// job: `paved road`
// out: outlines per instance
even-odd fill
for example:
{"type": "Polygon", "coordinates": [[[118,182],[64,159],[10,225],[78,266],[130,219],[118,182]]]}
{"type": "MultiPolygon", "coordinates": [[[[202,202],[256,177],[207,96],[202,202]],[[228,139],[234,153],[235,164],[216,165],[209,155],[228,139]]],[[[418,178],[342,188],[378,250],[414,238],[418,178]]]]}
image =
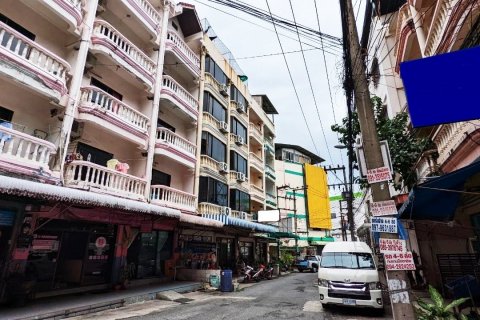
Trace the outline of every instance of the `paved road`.
{"type": "Polygon", "coordinates": [[[346,319],[352,320],[357,319],[388,319],[388,316],[372,316],[373,311],[344,308],[331,308],[323,310],[318,299],[318,292],[315,284],[316,280],[316,274],[308,273],[294,273],[287,276],[269,281],[264,281],[246,288],[242,292],[228,293],[191,293],[184,296],[192,301],[181,303],[155,300],[139,304],[130,305],[119,309],[81,317],[77,319],[96,319],[109,320],[118,319],[141,320],[159,319],[168,320],[213,320],[288,319],[323,320],[346,319]]]}

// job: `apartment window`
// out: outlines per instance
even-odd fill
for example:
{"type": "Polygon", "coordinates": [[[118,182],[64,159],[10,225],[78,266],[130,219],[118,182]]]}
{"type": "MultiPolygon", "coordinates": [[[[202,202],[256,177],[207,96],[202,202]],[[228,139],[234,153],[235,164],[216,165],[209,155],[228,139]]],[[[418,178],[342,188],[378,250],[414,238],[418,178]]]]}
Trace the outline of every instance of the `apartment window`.
{"type": "Polygon", "coordinates": [[[245,174],[247,177],[248,168],[247,164],[247,160],[234,151],[230,151],[230,169],[237,172],[241,172],[245,174]]]}
{"type": "Polygon", "coordinates": [[[227,84],[227,78],[225,74],[222,70],[215,62],[210,56],[206,56],[205,61],[205,72],[207,72],[211,74],[220,84],[227,84]]]}
{"type": "Polygon", "coordinates": [[[228,206],[228,185],[210,177],[200,177],[199,190],[199,202],[206,202],[223,206],[228,206]]]}
{"type": "Polygon", "coordinates": [[[226,145],[218,139],[208,132],[202,132],[201,149],[201,155],[207,155],[219,162],[226,162],[226,145]]]}
{"type": "Polygon", "coordinates": [[[151,185],[159,185],[170,186],[171,184],[171,175],[168,174],[161,171],[159,171],[154,169],[153,168],[152,173],[151,185]]]}
{"type": "Polygon", "coordinates": [[[178,31],[178,27],[176,23],[172,21],[172,27],[177,31],[178,31]]]}
{"type": "Polygon", "coordinates": [[[173,132],[177,131],[176,130],[175,127],[174,127],[166,122],[160,119],[158,119],[157,122],[157,128],[165,128],[173,132]]]}
{"type": "MultiPolygon", "coordinates": [[[[100,89],[114,97],[118,99],[118,100],[122,100],[123,98],[123,96],[118,92],[113,89],[100,81],[94,78],[92,78],[90,84],[91,82],[91,85],[96,87],[100,89]]],[[[95,96],[95,93],[92,95],[95,96]]],[[[92,99],[94,99],[93,96],[92,99]]]]}
{"type": "MultiPolygon", "coordinates": [[[[10,19],[4,15],[0,13],[0,22],[2,22],[31,40],[34,41],[36,37],[33,33],[23,27],[10,19]]],[[[2,42],[2,46],[5,46],[7,41],[8,41],[9,37],[4,37],[4,41],[2,42]]],[[[15,46],[12,42],[12,47],[13,49],[15,46]]]]}
{"type": "Polygon", "coordinates": [[[239,241],[240,256],[245,263],[249,264],[253,263],[253,243],[251,242],[247,242],[239,241]]]}
{"type": "Polygon", "coordinates": [[[213,117],[219,121],[223,121],[226,122],[226,114],[227,116],[226,110],[210,93],[206,92],[204,92],[204,96],[203,111],[210,113],[213,117]]]}
{"type": "Polygon", "coordinates": [[[14,112],[13,111],[6,108],[0,107],[0,123],[5,122],[11,122],[13,117],[14,112]]]}
{"type": "Polygon", "coordinates": [[[230,192],[230,209],[245,212],[250,212],[250,196],[249,194],[236,189],[231,189],[230,192]]]}
{"type": "Polygon", "coordinates": [[[107,161],[113,158],[113,154],[107,152],[102,150],[83,143],[78,143],[77,148],[77,153],[80,153],[82,156],[84,161],[88,161],[102,166],[107,166],[107,161]]]}
{"type": "Polygon", "coordinates": [[[246,106],[248,106],[248,103],[246,99],[235,86],[231,85],[230,90],[230,98],[232,101],[236,101],[238,103],[242,103],[246,106]]]}
{"type": "Polygon", "coordinates": [[[247,141],[247,130],[245,126],[238,120],[234,117],[231,117],[231,133],[233,133],[236,135],[243,137],[245,144],[247,141]]]}

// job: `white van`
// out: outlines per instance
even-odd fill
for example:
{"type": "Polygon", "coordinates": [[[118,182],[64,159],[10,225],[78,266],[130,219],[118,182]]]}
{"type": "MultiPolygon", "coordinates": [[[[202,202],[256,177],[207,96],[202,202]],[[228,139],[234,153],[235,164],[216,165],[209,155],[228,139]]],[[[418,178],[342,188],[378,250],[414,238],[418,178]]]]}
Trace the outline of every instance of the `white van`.
{"type": "Polygon", "coordinates": [[[377,269],[372,255],[372,251],[366,243],[362,242],[333,242],[326,245],[323,249],[320,264],[318,271],[318,284],[321,306],[326,306],[330,304],[363,307],[372,307],[378,309],[383,309],[381,286],[377,269]]]}

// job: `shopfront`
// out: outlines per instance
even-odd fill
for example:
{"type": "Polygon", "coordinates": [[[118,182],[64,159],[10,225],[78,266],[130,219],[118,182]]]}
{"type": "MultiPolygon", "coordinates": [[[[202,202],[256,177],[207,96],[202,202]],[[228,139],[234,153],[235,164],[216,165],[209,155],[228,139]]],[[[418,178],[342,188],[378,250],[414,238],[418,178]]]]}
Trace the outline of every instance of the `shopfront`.
{"type": "Polygon", "coordinates": [[[37,228],[33,233],[33,237],[28,257],[26,271],[36,280],[36,291],[45,291],[63,289],[74,287],[109,283],[111,279],[113,252],[115,244],[115,229],[114,225],[91,223],[82,221],[52,220],[40,217],[36,223],[37,228]]]}
{"type": "Polygon", "coordinates": [[[233,238],[217,237],[216,239],[218,255],[218,264],[221,269],[226,269],[235,270],[235,239],[233,238]]]}

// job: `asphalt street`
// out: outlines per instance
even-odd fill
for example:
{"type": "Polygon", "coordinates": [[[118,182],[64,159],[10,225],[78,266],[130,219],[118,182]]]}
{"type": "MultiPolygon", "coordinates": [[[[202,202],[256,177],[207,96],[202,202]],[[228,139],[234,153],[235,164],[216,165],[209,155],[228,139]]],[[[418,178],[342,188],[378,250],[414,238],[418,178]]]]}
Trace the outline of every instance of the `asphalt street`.
{"type": "Polygon", "coordinates": [[[342,319],[389,319],[389,316],[375,316],[373,310],[338,307],[323,310],[318,298],[318,291],[316,285],[316,274],[310,273],[293,273],[281,278],[263,282],[244,288],[241,292],[225,293],[216,292],[210,293],[195,292],[184,295],[185,299],[181,302],[162,301],[158,300],[135,304],[119,309],[78,317],[78,319],[97,319],[108,320],[112,319],[147,320],[161,319],[168,320],[211,320],[236,319],[240,320],[259,319],[313,319],[317,320],[342,319]]]}

